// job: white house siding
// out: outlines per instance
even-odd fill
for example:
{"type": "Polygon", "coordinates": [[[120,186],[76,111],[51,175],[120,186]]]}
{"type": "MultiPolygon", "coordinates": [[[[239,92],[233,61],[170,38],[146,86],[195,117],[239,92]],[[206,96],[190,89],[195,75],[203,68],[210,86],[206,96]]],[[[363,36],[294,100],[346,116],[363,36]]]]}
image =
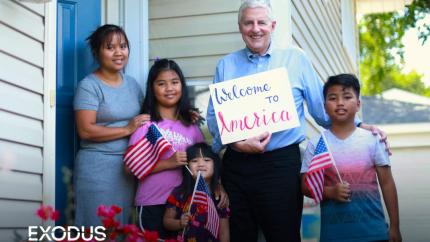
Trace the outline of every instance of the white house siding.
{"type": "Polygon", "coordinates": [[[151,60],[157,57],[164,58],[172,58],[176,60],[181,67],[188,80],[212,81],[212,79],[217,61],[223,56],[244,46],[238,31],[237,22],[237,10],[241,1],[223,0],[208,0],[204,1],[198,0],[173,1],[169,0],[149,0],[149,37],[150,41],[149,46],[150,50],[149,55],[151,60]]]}
{"type": "MultiPolygon", "coordinates": [[[[344,48],[342,42],[342,34],[341,6],[340,1],[308,1],[292,0],[292,22],[293,42],[297,45],[304,49],[311,59],[320,77],[324,80],[329,76],[334,74],[338,74],[343,72],[356,73],[357,67],[353,65],[344,48]]],[[[352,14],[350,18],[355,18],[352,14]]]]}
{"type": "Polygon", "coordinates": [[[0,93],[0,241],[13,241],[13,231],[27,233],[27,226],[41,224],[40,220],[36,218],[35,212],[43,200],[43,192],[44,132],[45,103],[44,98],[45,94],[44,83],[45,55],[44,51],[45,37],[45,28],[44,24],[45,12],[44,4],[28,3],[27,2],[9,1],[0,1],[0,93]]]}

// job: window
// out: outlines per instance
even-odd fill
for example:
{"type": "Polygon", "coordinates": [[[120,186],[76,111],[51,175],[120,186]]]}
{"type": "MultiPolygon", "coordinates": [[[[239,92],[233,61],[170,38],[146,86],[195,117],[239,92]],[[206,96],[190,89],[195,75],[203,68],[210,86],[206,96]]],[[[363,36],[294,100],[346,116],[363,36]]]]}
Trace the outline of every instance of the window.
{"type": "MultiPolygon", "coordinates": [[[[192,105],[197,108],[201,111],[201,117],[206,118],[208,102],[209,102],[210,93],[209,88],[209,84],[212,84],[212,81],[187,81],[188,91],[189,97],[192,105]]],[[[208,129],[206,121],[206,119],[204,123],[200,128],[204,136],[206,141],[208,144],[212,144],[212,137],[208,129]]]]}

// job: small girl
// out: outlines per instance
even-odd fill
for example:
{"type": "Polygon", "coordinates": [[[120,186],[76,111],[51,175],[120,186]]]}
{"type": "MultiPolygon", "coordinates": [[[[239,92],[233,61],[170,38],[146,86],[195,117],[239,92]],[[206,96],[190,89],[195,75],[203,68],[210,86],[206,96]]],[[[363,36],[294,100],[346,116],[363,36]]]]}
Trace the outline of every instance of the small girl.
{"type": "MultiPolygon", "coordinates": [[[[201,213],[198,211],[206,211],[207,209],[199,207],[203,205],[192,206],[191,211],[189,210],[192,196],[198,172],[200,171],[211,193],[216,189],[219,179],[220,161],[218,156],[212,152],[211,147],[205,143],[197,143],[186,150],[187,157],[189,158],[188,166],[193,175],[192,176],[185,166],[182,170],[183,180],[180,186],[176,188],[169,197],[167,201],[167,208],[165,212],[163,222],[166,229],[170,231],[174,231],[181,237],[184,228],[186,228],[183,241],[220,241],[224,242],[229,241],[229,209],[225,208],[221,209],[217,207],[217,211],[220,219],[219,229],[219,238],[214,238],[212,234],[204,227],[207,217],[206,213],[201,213]]],[[[217,204],[212,196],[215,205],[217,204]]]]}
{"type": "Polygon", "coordinates": [[[158,231],[160,238],[166,237],[162,222],[167,198],[174,188],[180,184],[182,180],[181,167],[187,164],[187,159],[185,151],[187,147],[199,142],[203,142],[204,138],[197,125],[193,124],[191,111],[195,109],[191,106],[188,95],[184,77],[179,67],[173,60],[162,59],[155,62],[149,71],[145,98],[142,108],[142,112],[150,114],[151,121],[137,129],[130,139],[129,145],[133,145],[141,139],[147,132],[151,122],[155,122],[163,135],[172,145],[176,152],[172,151],[165,152],[155,166],[151,173],[140,181],[138,187],[135,198],[135,204],[138,212],[139,224],[142,230],[158,231]]]}

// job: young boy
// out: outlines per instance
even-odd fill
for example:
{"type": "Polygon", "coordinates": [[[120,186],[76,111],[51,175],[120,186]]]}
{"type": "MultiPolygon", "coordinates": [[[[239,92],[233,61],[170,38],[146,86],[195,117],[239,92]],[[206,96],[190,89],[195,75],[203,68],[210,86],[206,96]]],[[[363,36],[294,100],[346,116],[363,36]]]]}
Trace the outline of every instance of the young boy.
{"type": "MultiPolygon", "coordinates": [[[[330,77],[324,86],[323,92],[325,100],[325,109],[332,122],[332,127],[324,132],[327,144],[341,176],[343,183],[339,181],[335,167],[325,168],[324,177],[323,198],[321,204],[321,224],[320,241],[340,242],[389,241],[402,241],[399,226],[398,204],[396,187],[391,173],[390,162],[383,143],[369,131],[356,127],[354,119],[360,107],[359,93],[360,89],[359,83],[355,75],[345,74],[330,77]],[[388,230],[378,188],[377,178],[380,185],[390,221],[388,230]]],[[[302,191],[307,197],[312,197],[310,192],[305,182],[305,177],[316,148],[319,136],[309,142],[304,155],[301,172],[302,176],[302,191]]]]}

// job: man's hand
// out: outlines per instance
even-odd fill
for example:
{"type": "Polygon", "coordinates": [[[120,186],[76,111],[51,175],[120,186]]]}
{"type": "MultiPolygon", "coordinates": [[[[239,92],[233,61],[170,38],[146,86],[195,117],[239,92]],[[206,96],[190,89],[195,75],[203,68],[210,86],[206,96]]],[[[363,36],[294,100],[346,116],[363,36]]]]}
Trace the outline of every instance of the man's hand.
{"type": "Polygon", "coordinates": [[[271,133],[267,132],[266,132],[254,137],[246,139],[247,140],[236,142],[231,144],[231,147],[235,150],[240,152],[253,154],[258,153],[263,153],[265,149],[265,148],[269,142],[271,137],[271,133]]]}
{"type": "Polygon", "coordinates": [[[371,131],[373,135],[379,135],[380,137],[380,142],[384,142],[386,149],[389,155],[392,155],[387,137],[387,134],[376,126],[375,125],[371,125],[363,123],[361,123],[359,127],[367,130],[371,131]]]}
{"type": "Polygon", "coordinates": [[[192,109],[190,110],[191,118],[193,123],[198,125],[200,125],[198,126],[203,125],[203,124],[205,120],[201,115],[201,112],[196,109],[192,109]]]}
{"type": "Polygon", "coordinates": [[[215,192],[215,198],[217,201],[219,200],[218,206],[217,207],[222,209],[225,208],[229,207],[229,200],[228,196],[226,192],[221,184],[222,183],[219,183],[216,188],[214,194],[215,192]]]}

